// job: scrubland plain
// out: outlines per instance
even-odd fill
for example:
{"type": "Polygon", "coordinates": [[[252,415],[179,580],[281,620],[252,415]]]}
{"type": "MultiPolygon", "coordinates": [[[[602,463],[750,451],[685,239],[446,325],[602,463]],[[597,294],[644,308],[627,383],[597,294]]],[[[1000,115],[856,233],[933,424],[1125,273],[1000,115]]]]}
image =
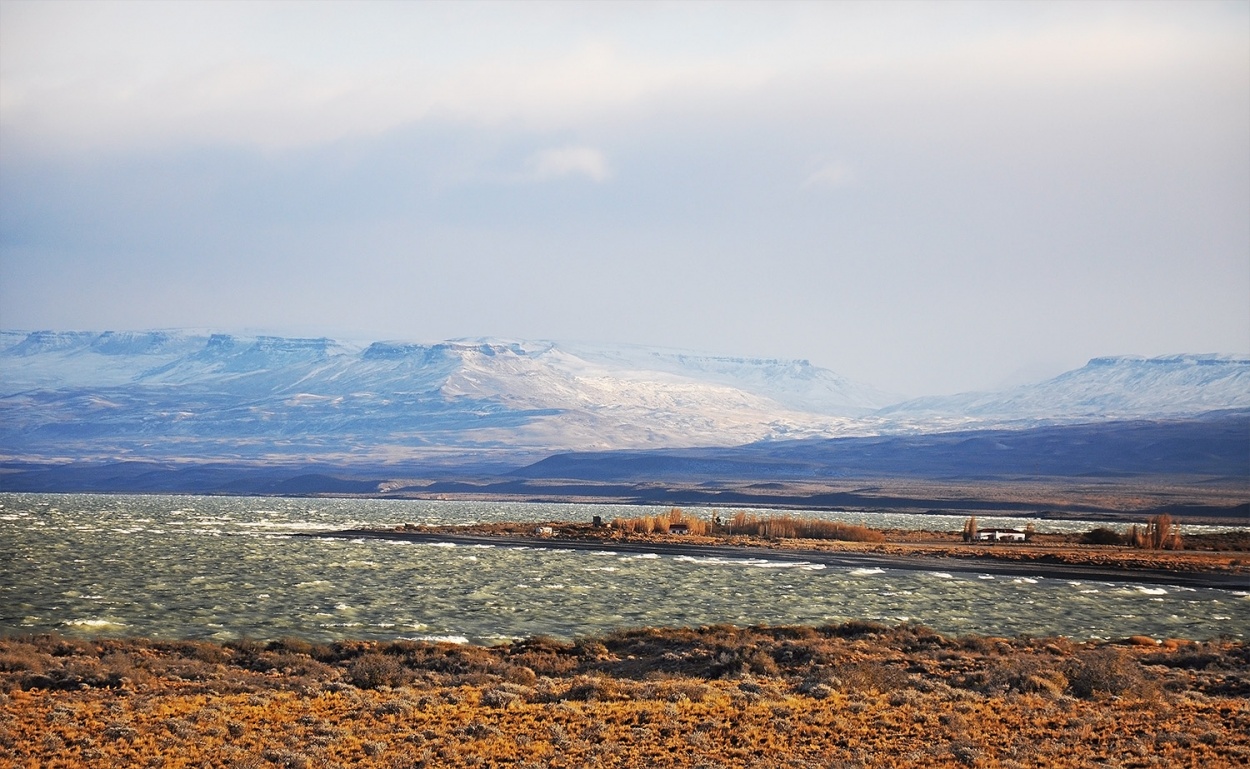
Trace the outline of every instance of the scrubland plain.
{"type": "Polygon", "coordinates": [[[1115,643],[1077,643],[1061,638],[945,637],[924,627],[853,623],[823,627],[641,629],[567,642],[541,637],[494,647],[405,641],[313,644],[295,639],[214,643],[123,639],[73,640],[57,636],[13,637],[0,642],[0,766],[11,767],[425,767],[776,767],[929,766],[933,767],[1240,766],[1250,764],[1250,648],[1228,639],[1196,643],[1135,637],[1115,643]]]}

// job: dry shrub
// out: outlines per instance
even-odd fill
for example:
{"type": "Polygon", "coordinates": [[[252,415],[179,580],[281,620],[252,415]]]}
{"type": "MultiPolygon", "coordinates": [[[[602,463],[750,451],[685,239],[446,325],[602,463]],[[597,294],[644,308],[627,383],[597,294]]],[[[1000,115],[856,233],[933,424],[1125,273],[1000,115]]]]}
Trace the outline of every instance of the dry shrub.
{"type": "Polygon", "coordinates": [[[349,664],[346,674],[347,681],[362,689],[374,689],[384,686],[397,686],[402,684],[407,676],[407,672],[397,659],[392,656],[371,652],[359,656],[349,664]]]}
{"type": "Polygon", "coordinates": [[[215,664],[229,662],[230,656],[227,647],[207,641],[177,641],[173,642],[162,642],[154,644],[154,648],[161,653],[199,661],[204,663],[215,664]]]}
{"type": "Polygon", "coordinates": [[[883,635],[890,630],[889,626],[871,621],[857,620],[851,620],[840,625],[823,627],[818,630],[823,634],[834,637],[850,639],[861,638],[871,638],[883,635]]]}
{"type": "Polygon", "coordinates": [[[1191,649],[1187,649],[1172,653],[1166,652],[1160,652],[1148,655],[1143,658],[1143,663],[1161,665],[1173,668],[1191,670],[1197,670],[1227,668],[1233,667],[1236,663],[1225,656],[1221,651],[1204,646],[1191,649]]]}
{"type": "Polygon", "coordinates": [[[30,636],[24,636],[16,639],[40,653],[58,657],[85,655],[95,655],[95,647],[88,642],[64,637],[55,633],[46,633],[30,636]]]}
{"type": "Polygon", "coordinates": [[[737,512],[725,527],[726,534],[757,536],[770,539],[791,538],[820,539],[844,541],[885,542],[885,536],[881,532],[861,526],[826,520],[798,518],[788,515],[769,517],[760,517],[742,512],[737,512]]]}
{"type": "MultiPolygon", "coordinates": [[[[152,672],[164,677],[177,678],[190,681],[205,681],[214,679],[219,675],[218,667],[194,657],[182,658],[176,657],[152,659],[148,664],[152,672]]],[[[270,667],[258,668],[259,672],[265,672],[270,667]]]]}
{"type": "Polygon", "coordinates": [[[703,702],[707,697],[710,691],[709,687],[700,681],[686,678],[664,680],[648,688],[647,693],[650,699],[655,699],[673,702],[687,701],[694,702],[703,702]]]}
{"type": "Polygon", "coordinates": [[[691,535],[710,536],[720,534],[754,536],[770,539],[793,538],[820,539],[844,541],[885,542],[884,533],[861,526],[817,519],[799,518],[790,515],[761,517],[741,512],[736,513],[727,523],[721,524],[716,516],[710,521],[689,515],[678,508],[674,508],[666,514],[625,519],[617,518],[612,521],[613,528],[627,533],[646,534],[668,534],[674,524],[684,524],[691,535]]]}
{"type": "Polygon", "coordinates": [[[296,655],[315,656],[317,649],[311,642],[303,639],[292,637],[286,637],[270,642],[267,646],[268,652],[287,653],[296,655]]]}
{"type": "Polygon", "coordinates": [[[503,676],[507,682],[524,686],[533,686],[537,679],[537,675],[533,669],[522,665],[509,665],[505,670],[503,676]]]}
{"type": "Polygon", "coordinates": [[[1119,545],[1125,543],[1125,538],[1120,534],[1114,530],[1106,527],[1098,527],[1082,535],[1080,541],[1083,544],[1098,545],[1119,545]]]}
{"type": "Polygon", "coordinates": [[[1010,691],[1038,694],[1056,699],[1063,694],[1070,682],[1062,670],[1053,666],[1055,661],[1048,657],[1042,658],[1026,655],[1003,658],[993,658],[992,664],[979,676],[970,676],[968,680],[972,688],[987,694],[1010,691]]]}
{"type": "Polygon", "coordinates": [[[480,698],[480,705],[493,708],[505,708],[522,699],[522,694],[502,688],[492,688],[483,691],[480,698]]]}
{"type": "Polygon", "coordinates": [[[659,515],[624,519],[620,518],[614,519],[611,524],[613,528],[629,533],[650,534],[656,533],[663,534],[669,534],[674,524],[684,524],[687,528],[690,535],[708,536],[715,533],[715,524],[711,521],[701,519],[687,514],[679,508],[672,508],[668,513],[659,515]]]}
{"type": "Polygon", "coordinates": [[[13,673],[42,673],[52,661],[48,655],[42,654],[28,645],[7,642],[0,650],[0,672],[13,673]]]}
{"type": "Polygon", "coordinates": [[[596,677],[578,677],[574,682],[564,693],[560,695],[560,699],[578,701],[614,701],[630,699],[630,692],[616,679],[612,678],[595,676],[596,677]]]}
{"type": "Polygon", "coordinates": [[[946,638],[932,629],[920,623],[906,623],[892,628],[887,628],[881,636],[881,640],[906,652],[912,652],[946,647],[950,645],[946,638]]]}
{"type": "Polygon", "coordinates": [[[1068,664],[1066,673],[1073,695],[1084,698],[1091,698],[1102,695],[1130,696],[1142,699],[1152,698],[1158,694],[1158,686],[1146,678],[1139,663],[1129,655],[1114,647],[1103,647],[1079,656],[1068,664]]]}
{"type": "Polygon", "coordinates": [[[838,666],[831,671],[846,689],[885,692],[906,687],[909,683],[907,673],[897,668],[880,662],[870,661],[861,661],[838,666]]]}
{"type": "Polygon", "coordinates": [[[330,673],[331,667],[305,654],[287,653],[283,652],[263,655],[257,660],[266,666],[264,670],[277,670],[285,675],[325,677],[330,673]]]}

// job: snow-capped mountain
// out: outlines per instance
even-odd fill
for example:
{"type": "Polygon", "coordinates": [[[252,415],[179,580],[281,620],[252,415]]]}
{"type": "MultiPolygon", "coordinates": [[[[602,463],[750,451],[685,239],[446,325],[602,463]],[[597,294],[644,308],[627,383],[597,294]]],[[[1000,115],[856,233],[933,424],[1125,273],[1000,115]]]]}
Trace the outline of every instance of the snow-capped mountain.
{"type": "Polygon", "coordinates": [[[639,347],[469,339],[437,343],[364,342],[166,331],[120,332],[0,332],[0,456],[90,458],[135,456],[270,460],[291,459],[327,461],[408,459],[458,451],[543,453],[552,451],[730,446],[766,440],[885,434],[1102,419],[1183,416],[1221,409],[1250,408],[1250,359],[1224,356],[1175,356],[1164,358],[1103,358],[1049,381],[1000,393],[922,399],[891,405],[891,397],[803,361],[738,358],[639,347]]]}
{"type": "Polygon", "coordinates": [[[5,332],[0,337],[0,447],[5,453],[71,443],[131,451],[262,456],[270,453],[399,455],[415,449],[504,447],[544,450],[739,444],[769,438],[841,434],[862,429],[854,419],[889,400],[807,362],[720,358],[671,351],[466,339],[435,344],[384,342],[356,344],[328,340],[168,332],[106,333],[5,332]]]}
{"type": "Polygon", "coordinates": [[[1071,421],[1097,419],[1150,418],[1187,416],[1217,410],[1250,408],[1250,358],[1221,355],[1176,355],[1150,358],[1127,356],[1094,358],[1083,367],[1045,381],[994,393],[974,393],[915,399],[883,408],[877,414],[892,419],[959,418],[976,422],[997,421],[1071,421]]]}

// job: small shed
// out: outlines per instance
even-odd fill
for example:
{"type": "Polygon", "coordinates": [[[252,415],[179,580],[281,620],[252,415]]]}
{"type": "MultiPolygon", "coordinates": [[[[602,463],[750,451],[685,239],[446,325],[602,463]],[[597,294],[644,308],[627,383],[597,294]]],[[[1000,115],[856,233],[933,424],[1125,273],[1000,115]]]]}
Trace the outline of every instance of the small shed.
{"type": "Polygon", "coordinates": [[[980,541],[1015,541],[1022,542],[1026,541],[1026,532],[1014,529],[982,529],[977,531],[977,539],[980,541]]]}
{"type": "Polygon", "coordinates": [[[684,535],[689,534],[689,526],[685,523],[672,523],[669,527],[669,533],[672,534],[684,535]]]}

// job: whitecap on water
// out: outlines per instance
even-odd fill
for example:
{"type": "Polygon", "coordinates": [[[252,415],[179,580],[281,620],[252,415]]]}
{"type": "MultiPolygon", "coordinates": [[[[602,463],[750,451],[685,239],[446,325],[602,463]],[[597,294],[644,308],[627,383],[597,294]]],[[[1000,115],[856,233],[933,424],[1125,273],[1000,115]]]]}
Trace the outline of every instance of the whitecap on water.
{"type": "Polygon", "coordinates": [[[1139,592],[1148,595],[1165,595],[1169,593],[1167,589],[1156,587],[1148,587],[1139,585],[1134,588],[1139,592]]]}
{"type": "Polygon", "coordinates": [[[850,571],[850,575],[861,576],[865,576],[879,574],[886,572],[883,568],[875,567],[873,568],[857,568],[850,571]]]}
{"type": "Polygon", "coordinates": [[[67,626],[84,627],[98,629],[112,627],[125,627],[125,624],[109,620],[101,619],[76,619],[65,621],[63,624],[67,626]]]}
{"type": "Polygon", "coordinates": [[[422,635],[420,636],[402,636],[399,640],[414,641],[421,641],[438,643],[440,642],[464,645],[470,644],[468,637],[457,635],[422,635]]]}

